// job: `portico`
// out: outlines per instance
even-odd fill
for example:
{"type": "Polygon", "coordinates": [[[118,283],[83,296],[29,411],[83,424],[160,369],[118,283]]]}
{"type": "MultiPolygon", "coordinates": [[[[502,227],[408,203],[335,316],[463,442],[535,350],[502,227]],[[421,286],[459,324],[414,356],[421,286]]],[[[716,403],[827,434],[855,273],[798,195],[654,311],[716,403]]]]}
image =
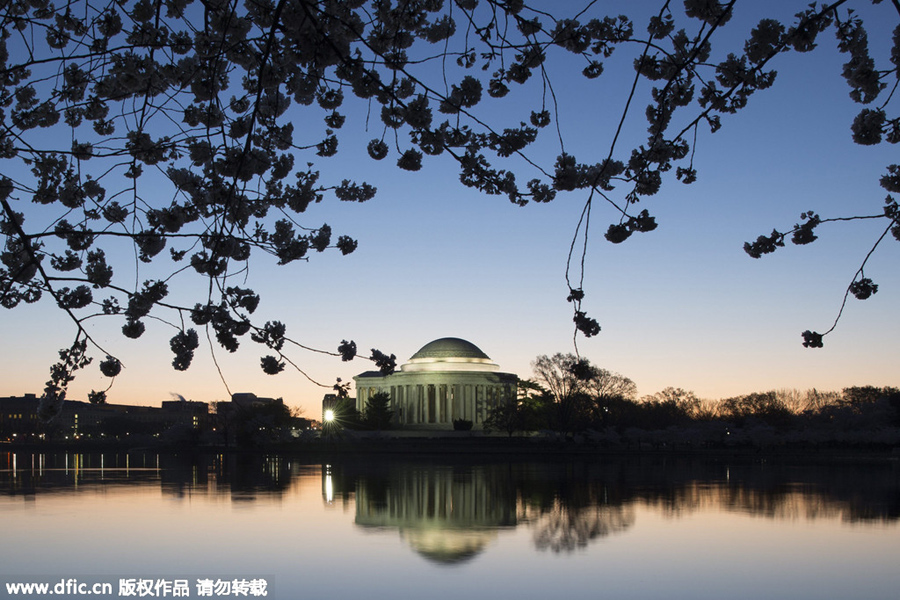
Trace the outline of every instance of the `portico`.
{"type": "Polygon", "coordinates": [[[419,429],[452,429],[454,420],[472,420],[473,428],[480,429],[485,418],[498,404],[514,399],[516,394],[517,375],[499,372],[499,366],[475,345],[459,338],[441,338],[426,345],[416,353],[396,373],[386,376],[376,371],[365,372],[355,377],[357,410],[364,411],[368,398],[381,391],[390,395],[395,424],[402,428],[419,429]]]}

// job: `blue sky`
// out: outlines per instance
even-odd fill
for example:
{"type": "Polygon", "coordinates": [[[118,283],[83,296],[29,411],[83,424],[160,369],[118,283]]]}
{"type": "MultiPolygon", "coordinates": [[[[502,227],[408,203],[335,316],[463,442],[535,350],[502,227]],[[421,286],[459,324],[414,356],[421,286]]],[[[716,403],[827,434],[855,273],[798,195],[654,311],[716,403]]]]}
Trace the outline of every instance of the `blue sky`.
{"type": "MultiPolygon", "coordinates": [[[[823,225],[819,241],[807,247],[790,246],[756,261],[744,254],[742,244],[776,228],[787,229],[809,208],[826,217],[879,213],[886,194],[877,180],[896,158],[895,148],[856,146],[850,139],[850,123],[861,107],[850,100],[830,31],[813,54],[780,57],[775,87],[752,97],[748,109],[723,120],[723,129],[714,135],[701,131],[696,152],[699,180],[688,187],[670,178],[645,205],[657,219],[660,228],[613,246],[601,237],[616,215],[605,206],[596,203],[586,263],[584,308],[602,324],[600,336],[578,340],[578,350],[596,364],[634,379],[642,396],[672,386],[694,390],[700,397],[717,398],[777,388],[839,389],[851,385],[896,385],[900,323],[897,316],[900,244],[888,238],[865,269],[880,291],[864,303],[851,298],[840,325],[817,351],[801,347],[801,330],[827,330],[835,318],[847,285],[884,226],[881,222],[823,225]]],[[[305,213],[311,227],[327,222],[336,232],[359,239],[359,250],[345,258],[335,251],[314,255],[310,261],[277,268],[266,256],[252,262],[247,284],[263,296],[257,320],[281,319],[298,342],[334,351],[342,339],[355,339],[362,354],[374,347],[397,355],[399,364],[432,339],[459,336],[477,344],[505,370],[530,377],[530,363],[537,355],[573,351],[571,313],[564,276],[566,256],[586,194],[562,194],[551,204],[520,207],[460,186],[454,166],[445,157],[427,161],[419,173],[401,172],[390,159],[377,164],[365,155],[365,142],[378,133],[365,130],[362,115],[350,113],[336,158],[315,160],[325,179],[358,178],[379,187],[376,198],[362,205],[326,200],[305,213]]],[[[191,370],[181,374],[170,369],[169,328],[151,325],[140,340],[127,340],[112,323],[92,330],[126,366],[110,393],[110,403],[156,404],[176,392],[194,400],[213,401],[228,397],[203,339],[191,370]]],[[[605,76],[589,84],[566,72],[566,64],[551,63],[566,149],[585,163],[604,158],[631,76],[631,60],[623,53],[610,59],[605,76]]],[[[0,313],[0,325],[7,340],[2,395],[41,391],[57,349],[71,342],[72,328],[62,313],[42,304],[0,313]]],[[[215,352],[229,389],[279,397],[316,417],[323,390],[292,370],[271,378],[257,367],[261,348],[247,340],[236,355],[215,352]]],[[[291,357],[313,378],[326,385],[371,368],[367,361],[352,362],[296,351],[291,357]]],[[[887,1],[877,6],[861,3],[877,64],[883,69],[897,12],[887,1]]],[[[743,3],[726,30],[739,41],[762,14],[789,15],[807,4],[743,3]]],[[[645,136],[646,89],[634,108],[618,157],[645,136]]],[[[559,151],[559,144],[548,130],[529,154],[549,168],[559,151]]],[[[68,397],[83,400],[89,390],[106,387],[95,368],[79,375],[68,397]]],[[[486,119],[524,119],[521,105],[485,105],[486,119]]],[[[617,14],[618,9],[598,2],[600,14],[617,14]]],[[[174,292],[188,295],[191,284],[185,283],[174,292]]],[[[521,170],[520,181],[536,175],[521,170]]],[[[646,1],[637,10],[657,7],[646,1]]]]}

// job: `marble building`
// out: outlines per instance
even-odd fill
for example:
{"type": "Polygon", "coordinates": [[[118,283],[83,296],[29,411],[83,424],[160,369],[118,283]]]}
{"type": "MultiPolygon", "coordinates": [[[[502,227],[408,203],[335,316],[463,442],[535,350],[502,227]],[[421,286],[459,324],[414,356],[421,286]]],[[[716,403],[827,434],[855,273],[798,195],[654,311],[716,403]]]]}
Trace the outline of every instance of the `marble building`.
{"type": "Polygon", "coordinates": [[[493,408],[516,397],[518,377],[514,374],[500,372],[499,367],[478,347],[463,339],[449,337],[435,340],[425,345],[393,374],[385,376],[378,371],[368,371],[354,377],[356,392],[356,408],[364,413],[369,397],[379,392],[390,394],[394,425],[399,429],[451,430],[455,420],[473,421],[473,429],[481,429],[485,418],[493,408]]]}

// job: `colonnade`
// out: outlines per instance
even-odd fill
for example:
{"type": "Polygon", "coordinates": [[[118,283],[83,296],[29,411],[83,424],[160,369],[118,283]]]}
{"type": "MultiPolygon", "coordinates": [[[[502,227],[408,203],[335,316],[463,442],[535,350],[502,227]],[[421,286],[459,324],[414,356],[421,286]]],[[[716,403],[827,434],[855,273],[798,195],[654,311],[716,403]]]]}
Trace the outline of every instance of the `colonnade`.
{"type": "Polygon", "coordinates": [[[357,409],[364,413],[367,400],[377,392],[387,392],[391,399],[390,407],[394,412],[394,421],[401,425],[451,425],[455,419],[469,420],[476,424],[481,424],[489,412],[499,404],[515,397],[515,384],[505,383],[413,383],[397,385],[365,386],[357,382],[357,409]]]}

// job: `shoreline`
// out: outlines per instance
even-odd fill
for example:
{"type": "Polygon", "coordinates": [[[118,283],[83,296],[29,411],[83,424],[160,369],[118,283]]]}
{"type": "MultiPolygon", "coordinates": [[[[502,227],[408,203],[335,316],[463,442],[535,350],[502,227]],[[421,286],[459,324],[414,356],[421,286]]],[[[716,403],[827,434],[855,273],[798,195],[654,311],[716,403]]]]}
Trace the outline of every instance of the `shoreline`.
{"type": "Polygon", "coordinates": [[[357,457],[404,457],[443,458],[464,457],[468,459],[478,455],[494,458],[571,458],[589,459],[641,457],[729,458],[844,460],[885,460],[900,461],[900,448],[884,445],[783,445],[761,446],[746,445],[695,447],[674,445],[623,447],[581,442],[514,437],[510,438],[473,437],[443,438],[414,437],[367,437],[363,438],[302,441],[272,444],[253,448],[242,448],[211,445],[138,445],[119,442],[82,442],[0,443],[0,452],[29,453],[87,453],[226,454],[279,454],[300,458],[307,456],[311,458],[326,456],[357,457]]]}

